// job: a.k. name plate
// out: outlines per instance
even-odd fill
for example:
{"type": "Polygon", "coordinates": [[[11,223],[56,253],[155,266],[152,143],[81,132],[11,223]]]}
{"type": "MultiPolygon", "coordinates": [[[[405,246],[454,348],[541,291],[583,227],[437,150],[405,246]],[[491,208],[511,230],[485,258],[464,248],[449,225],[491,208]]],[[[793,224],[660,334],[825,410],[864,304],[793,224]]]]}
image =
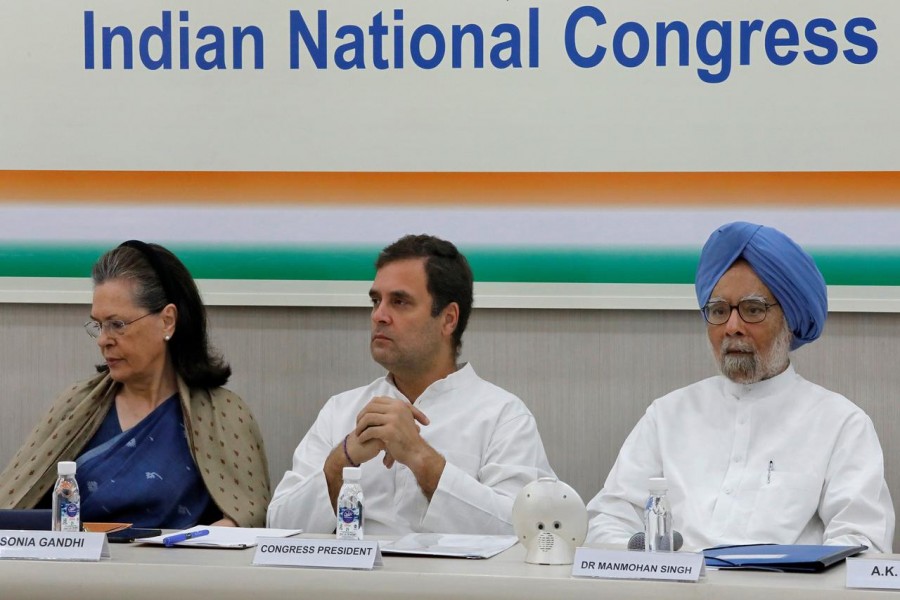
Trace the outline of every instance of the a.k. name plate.
{"type": "Polygon", "coordinates": [[[109,556],[107,538],[104,533],[90,533],[86,532],[70,533],[47,531],[30,531],[0,530],[0,559],[79,561],[98,561],[109,556]]]}
{"type": "Polygon", "coordinates": [[[572,576],[623,579],[642,579],[696,582],[705,571],[703,554],[688,552],[650,552],[614,550],[581,547],[576,549],[573,565],[572,576]]]}
{"type": "Polygon", "coordinates": [[[851,588],[884,589],[900,589],[900,560],[883,558],[846,558],[846,587],[851,588]]]}
{"type": "Polygon", "coordinates": [[[279,538],[259,537],[253,564],[260,566],[285,566],[323,568],[361,569],[368,570],[383,564],[378,541],[360,541],[325,539],[279,538]]]}

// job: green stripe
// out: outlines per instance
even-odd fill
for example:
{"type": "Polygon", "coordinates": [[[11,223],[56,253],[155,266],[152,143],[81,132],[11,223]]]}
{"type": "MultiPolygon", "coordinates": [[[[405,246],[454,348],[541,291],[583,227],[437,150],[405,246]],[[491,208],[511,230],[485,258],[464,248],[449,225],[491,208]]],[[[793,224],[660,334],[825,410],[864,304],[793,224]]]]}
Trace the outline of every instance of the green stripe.
{"type": "MultiPolygon", "coordinates": [[[[537,283],[621,283],[626,284],[659,283],[689,284],[693,281],[699,250],[672,248],[639,249],[627,247],[583,249],[489,248],[461,248],[467,254],[478,281],[537,283]]],[[[179,255],[197,279],[320,280],[371,280],[374,275],[373,262],[379,247],[321,246],[273,247],[251,246],[197,246],[173,244],[170,248],[179,255]]],[[[0,245],[0,277],[88,277],[93,263],[109,246],[82,244],[58,245],[7,245],[0,245]]],[[[829,285],[900,285],[900,248],[880,249],[822,250],[812,252],[829,285]]]]}

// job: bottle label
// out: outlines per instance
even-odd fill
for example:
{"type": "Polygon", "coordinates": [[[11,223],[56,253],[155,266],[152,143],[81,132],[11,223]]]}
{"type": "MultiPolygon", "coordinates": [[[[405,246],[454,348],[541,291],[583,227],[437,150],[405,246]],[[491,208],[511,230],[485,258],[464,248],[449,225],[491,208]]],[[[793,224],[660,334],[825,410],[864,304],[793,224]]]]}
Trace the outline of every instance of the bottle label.
{"type": "Polygon", "coordinates": [[[60,502],[60,530],[66,532],[76,532],[80,531],[80,525],[79,504],[74,502],[60,502]]]}
{"type": "Polygon", "coordinates": [[[341,507],[338,511],[336,534],[336,539],[353,540],[359,540],[363,539],[362,517],[361,512],[361,506],[349,506],[341,507]]]}
{"type": "Polygon", "coordinates": [[[353,522],[358,520],[357,512],[351,507],[345,507],[340,510],[340,517],[342,522],[346,524],[352,524],[353,522]]]}

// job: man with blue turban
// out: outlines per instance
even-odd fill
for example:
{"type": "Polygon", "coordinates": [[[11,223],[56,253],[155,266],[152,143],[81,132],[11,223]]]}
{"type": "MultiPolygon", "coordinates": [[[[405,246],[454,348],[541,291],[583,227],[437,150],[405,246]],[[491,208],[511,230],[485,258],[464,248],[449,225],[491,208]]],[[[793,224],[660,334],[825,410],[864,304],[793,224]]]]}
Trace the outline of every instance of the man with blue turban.
{"type": "Polygon", "coordinates": [[[626,543],[633,534],[643,530],[643,512],[650,477],[666,477],[675,527],[682,535],[686,547],[697,549],[718,545],[755,543],[865,545],[878,552],[891,552],[894,528],[894,509],[884,477],[882,450],[870,418],[848,399],[805,380],[791,366],[789,352],[820,337],[827,315],[826,283],[811,257],[780,230],[740,221],[723,226],[713,233],[701,251],[695,284],[698,303],[707,324],[707,334],[721,374],[673,392],[653,402],[625,442],[601,492],[590,502],[588,543],[626,543]]]}

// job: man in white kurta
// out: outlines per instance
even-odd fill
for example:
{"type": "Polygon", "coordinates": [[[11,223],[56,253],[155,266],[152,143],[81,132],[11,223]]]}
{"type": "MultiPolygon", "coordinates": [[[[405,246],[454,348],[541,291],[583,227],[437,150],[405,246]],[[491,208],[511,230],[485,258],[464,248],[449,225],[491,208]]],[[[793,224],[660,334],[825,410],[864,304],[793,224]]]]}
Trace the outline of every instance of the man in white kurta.
{"type": "MultiPolygon", "coordinates": [[[[519,490],[527,483],[551,473],[533,416],[517,397],[481,379],[469,364],[450,375],[432,384],[417,399],[415,405],[429,417],[431,425],[422,428],[421,436],[446,458],[446,465],[430,503],[421,491],[410,469],[398,463],[387,470],[381,460],[370,460],[362,465],[362,486],[365,496],[366,532],[374,535],[413,532],[511,534],[510,516],[512,504],[519,490]]],[[[294,454],[292,467],[277,488],[268,513],[269,522],[279,527],[297,527],[309,532],[331,532],[335,526],[335,513],[330,501],[322,467],[328,454],[355,425],[355,417],[374,396],[390,396],[407,400],[388,377],[382,377],[368,386],[340,394],[329,400],[294,454]]]]}
{"type": "Polygon", "coordinates": [[[519,398],[481,379],[470,365],[457,365],[456,359],[472,302],[472,278],[466,259],[448,242],[427,236],[407,236],[385,249],[376,264],[377,272],[370,294],[373,300],[371,349],[373,358],[388,369],[388,374],[369,385],[334,396],[327,402],[294,454],[292,466],[274,492],[266,520],[271,527],[300,528],[309,533],[326,533],[335,530],[335,502],[342,467],[361,465],[366,534],[395,535],[413,532],[492,534],[512,534],[511,509],[519,490],[539,477],[553,476],[532,414],[519,398]],[[446,277],[452,282],[444,286],[441,277],[446,277]]]}
{"type": "Polygon", "coordinates": [[[844,397],[806,381],[790,367],[778,375],[755,384],[741,385],[720,375],[676,391],[653,402],[626,441],[600,495],[591,502],[590,542],[597,543],[625,543],[634,532],[643,531],[642,504],[647,499],[647,473],[665,473],[676,527],[690,548],[707,548],[721,543],[738,544],[760,543],[866,545],[880,551],[890,551],[893,533],[893,509],[883,474],[882,452],[871,421],[865,413],[844,397]]]}
{"type": "Polygon", "coordinates": [[[870,417],[846,398],[807,381],[796,373],[788,358],[789,350],[819,337],[826,315],[825,283],[811,258],[778,230],[736,222],[715,232],[702,252],[697,284],[699,302],[707,319],[710,342],[722,374],[673,392],[653,402],[626,440],[601,492],[590,502],[588,543],[624,544],[636,532],[643,531],[643,505],[648,495],[647,481],[650,476],[665,476],[676,530],[683,535],[685,548],[699,549],[717,545],[754,543],[864,545],[881,552],[891,552],[895,514],[884,476],[882,451],[870,417]]]}

